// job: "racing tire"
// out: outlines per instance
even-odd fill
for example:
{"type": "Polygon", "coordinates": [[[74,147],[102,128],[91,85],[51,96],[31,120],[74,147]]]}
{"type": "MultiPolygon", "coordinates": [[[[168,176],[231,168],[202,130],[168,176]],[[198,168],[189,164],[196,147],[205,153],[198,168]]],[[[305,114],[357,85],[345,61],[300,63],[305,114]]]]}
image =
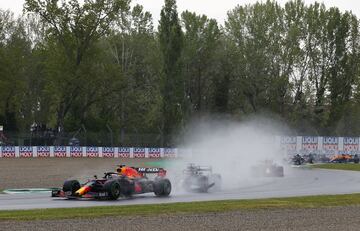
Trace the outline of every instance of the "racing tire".
{"type": "Polygon", "coordinates": [[[202,177],[199,177],[198,182],[199,188],[199,192],[205,193],[208,192],[209,186],[209,181],[208,177],[204,176],[200,176],[202,177]]]}
{"type": "Polygon", "coordinates": [[[214,174],[213,177],[214,183],[213,190],[216,191],[220,191],[222,187],[222,179],[220,174],[214,174]]]}
{"type": "Polygon", "coordinates": [[[172,189],[170,180],[166,179],[162,179],[155,181],[153,186],[154,190],[154,194],[159,197],[164,197],[169,196],[170,192],[171,194],[171,189],[172,189]]]}
{"type": "Polygon", "coordinates": [[[79,181],[75,180],[67,180],[69,181],[65,181],[63,185],[63,191],[66,192],[70,192],[71,190],[71,196],[74,196],[76,191],[79,189],[80,189],[81,185],[80,185],[79,181]]]}
{"type": "Polygon", "coordinates": [[[276,168],[275,175],[277,177],[284,177],[284,168],[281,166],[280,166],[276,168]]]}
{"type": "Polygon", "coordinates": [[[105,183],[104,188],[105,192],[109,193],[108,194],[108,198],[111,200],[117,200],[119,197],[121,193],[121,191],[120,184],[116,181],[109,181],[105,183]]]}
{"type": "Polygon", "coordinates": [[[118,182],[119,182],[121,190],[121,194],[126,197],[131,197],[134,191],[134,182],[130,182],[129,180],[125,178],[121,178],[118,182]]]}

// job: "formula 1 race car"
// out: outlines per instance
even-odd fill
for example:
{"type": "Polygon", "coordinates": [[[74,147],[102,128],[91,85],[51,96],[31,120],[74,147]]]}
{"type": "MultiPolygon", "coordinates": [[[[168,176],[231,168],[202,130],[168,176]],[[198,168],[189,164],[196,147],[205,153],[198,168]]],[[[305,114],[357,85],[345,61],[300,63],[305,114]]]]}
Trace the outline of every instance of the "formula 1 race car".
{"type": "Polygon", "coordinates": [[[301,165],[305,163],[305,159],[299,154],[295,154],[297,155],[293,156],[291,160],[292,164],[297,166],[301,165]]]}
{"type": "Polygon", "coordinates": [[[76,180],[69,180],[64,182],[62,189],[54,190],[52,192],[52,197],[62,197],[71,199],[80,198],[108,199],[113,200],[117,200],[120,196],[129,197],[135,194],[140,194],[154,192],[156,196],[162,197],[170,195],[171,189],[171,183],[166,177],[166,171],[162,168],[157,168],[127,167],[127,168],[136,172],[139,175],[135,177],[131,177],[124,175],[119,175],[119,172],[105,172],[103,178],[98,179],[95,175],[93,179],[89,180],[83,184],[81,184],[76,180]],[[154,174],[154,173],[158,175],[152,180],[148,179],[147,174],[154,174]]]}
{"type": "Polygon", "coordinates": [[[259,177],[283,177],[284,175],[284,170],[283,166],[280,166],[270,160],[266,160],[253,167],[252,166],[251,171],[252,176],[259,177]]]}
{"type": "Polygon", "coordinates": [[[338,154],[340,155],[336,155],[331,158],[329,162],[332,163],[347,163],[351,162],[355,163],[359,163],[359,158],[357,154],[353,155],[355,156],[348,154],[338,154]]]}
{"type": "Polygon", "coordinates": [[[182,186],[186,191],[193,192],[207,192],[210,188],[218,192],[221,188],[221,175],[219,174],[213,174],[212,171],[212,167],[208,166],[197,166],[193,164],[189,164],[185,170],[183,170],[183,173],[184,177],[182,181],[182,186]]]}

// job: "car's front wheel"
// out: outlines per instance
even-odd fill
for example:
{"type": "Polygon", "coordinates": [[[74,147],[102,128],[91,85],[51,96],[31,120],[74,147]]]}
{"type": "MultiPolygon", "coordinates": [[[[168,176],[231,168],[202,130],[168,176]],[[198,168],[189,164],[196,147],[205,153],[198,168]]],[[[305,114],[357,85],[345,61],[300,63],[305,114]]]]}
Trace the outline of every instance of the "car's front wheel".
{"type": "Polygon", "coordinates": [[[119,198],[121,191],[120,184],[116,181],[108,181],[110,182],[106,182],[104,186],[104,190],[108,193],[108,196],[110,200],[117,200],[119,198]]]}
{"type": "Polygon", "coordinates": [[[71,196],[74,196],[76,191],[79,189],[80,189],[81,185],[80,185],[79,181],[75,180],[67,180],[69,181],[65,181],[63,185],[63,191],[66,192],[71,192],[71,196]]]}

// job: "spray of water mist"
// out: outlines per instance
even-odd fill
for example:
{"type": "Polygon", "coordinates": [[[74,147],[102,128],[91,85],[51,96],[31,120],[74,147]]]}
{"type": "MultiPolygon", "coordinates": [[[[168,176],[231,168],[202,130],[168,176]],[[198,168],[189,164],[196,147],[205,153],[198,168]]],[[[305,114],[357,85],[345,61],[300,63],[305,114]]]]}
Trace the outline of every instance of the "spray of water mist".
{"type": "MultiPolygon", "coordinates": [[[[253,185],[265,179],[255,178],[251,176],[251,168],[260,162],[266,160],[272,160],[275,162],[280,163],[284,157],[281,152],[276,136],[281,135],[284,130],[284,126],[275,121],[262,118],[255,118],[244,122],[220,121],[208,120],[199,122],[197,121],[189,125],[185,140],[179,147],[184,151],[182,157],[171,169],[173,173],[173,179],[176,185],[181,175],[181,170],[185,168],[187,164],[192,163],[199,165],[212,166],[213,172],[221,174],[223,183],[223,189],[236,189],[240,187],[245,187],[253,185]]],[[[182,192],[179,187],[175,187],[177,192],[182,192]]]]}

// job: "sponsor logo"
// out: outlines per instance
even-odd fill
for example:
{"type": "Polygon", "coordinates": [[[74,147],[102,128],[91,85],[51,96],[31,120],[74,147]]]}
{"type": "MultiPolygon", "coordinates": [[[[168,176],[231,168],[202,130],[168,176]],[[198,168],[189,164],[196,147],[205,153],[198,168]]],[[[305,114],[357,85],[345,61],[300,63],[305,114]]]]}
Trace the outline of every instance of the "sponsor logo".
{"type": "Polygon", "coordinates": [[[296,136],[290,136],[288,137],[281,137],[281,144],[295,144],[297,143],[297,139],[296,136]]]}
{"type": "Polygon", "coordinates": [[[33,148],[29,146],[20,146],[19,149],[19,154],[21,158],[28,158],[33,157],[33,148]]]}
{"type": "Polygon", "coordinates": [[[169,157],[171,158],[176,157],[176,149],[168,148],[164,148],[164,157],[169,157]]]}
{"type": "Polygon", "coordinates": [[[38,146],[37,149],[37,156],[40,157],[50,157],[50,147],[46,146],[38,146]]]}
{"type": "Polygon", "coordinates": [[[15,147],[11,146],[3,146],[2,149],[2,157],[5,158],[14,158],[15,156],[15,147]]]}
{"type": "Polygon", "coordinates": [[[114,148],[110,147],[103,147],[102,149],[102,153],[103,157],[108,158],[113,158],[114,156],[114,148]]]}
{"type": "Polygon", "coordinates": [[[344,151],[357,151],[359,148],[359,138],[355,137],[344,137],[344,151]]]}
{"type": "Polygon", "coordinates": [[[296,150],[297,144],[282,144],[281,147],[282,149],[289,150],[296,150]]]}
{"type": "Polygon", "coordinates": [[[159,148],[149,148],[148,155],[149,153],[149,158],[160,158],[161,156],[161,149],[159,148]]]}
{"type": "Polygon", "coordinates": [[[323,137],[323,149],[326,150],[338,150],[338,137],[323,137]]]}
{"type": "Polygon", "coordinates": [[[140,172],[153,173],[159,172],[159,168],[145,168],[142,167],[138,168],[139,173],[140,172]]]}
{"type": "Polygon", "coordinates": [[[318,148],[318,137],[317,137],[306,136],[302,137],[302,149],[309,151],[310,150],[317,150],[318,148]]]}
{"type": "Polygon", "coordinates": [[[344,137],[344,145],[358,145],[359,143],[359,138],[355,137],[344,137]]]}
{"type": "Polygon", "coordinates": [[[86,150],[86,156],[92,158],[99,157],[99,151],[98,147],[87,147],[86,150]]]}
{"type": "Polygon", "coordinates": [[[134,148],[133,154],[134,152],[134,158],[145,158],[145,148],[134,148]]]}
{"type": "Polygon", "coordinates": [[[70,156],[76,158],[82,157],[82,147],[75,146],[71,146],[70,149],[70,156]]]}
{"type": "Polygon", "coordinates": [[[120,158],[130,158],[130,148],[119,147],[118,150],[118,154],[120,158]]]}
{"type": "Polygon", "coordinates": [[[344,137],[343,142],[344,140],[344,151],[351,152],[357,151],[359,148],[359,138],[355,137],[344,137]]]}
{"type": "Polygon", "coordinates": [[[63,158],[66,157],[66,147],[64,146],[55,146],[54,149],[54,156],[59,158],[63,158]]]}
{"type": "Polygon", "coordinates": [[[302,137],[302,143],[305,144],[317,144],[318,142],[318,137],[307,136],[303,136],[305,137],[302,137]]]}

